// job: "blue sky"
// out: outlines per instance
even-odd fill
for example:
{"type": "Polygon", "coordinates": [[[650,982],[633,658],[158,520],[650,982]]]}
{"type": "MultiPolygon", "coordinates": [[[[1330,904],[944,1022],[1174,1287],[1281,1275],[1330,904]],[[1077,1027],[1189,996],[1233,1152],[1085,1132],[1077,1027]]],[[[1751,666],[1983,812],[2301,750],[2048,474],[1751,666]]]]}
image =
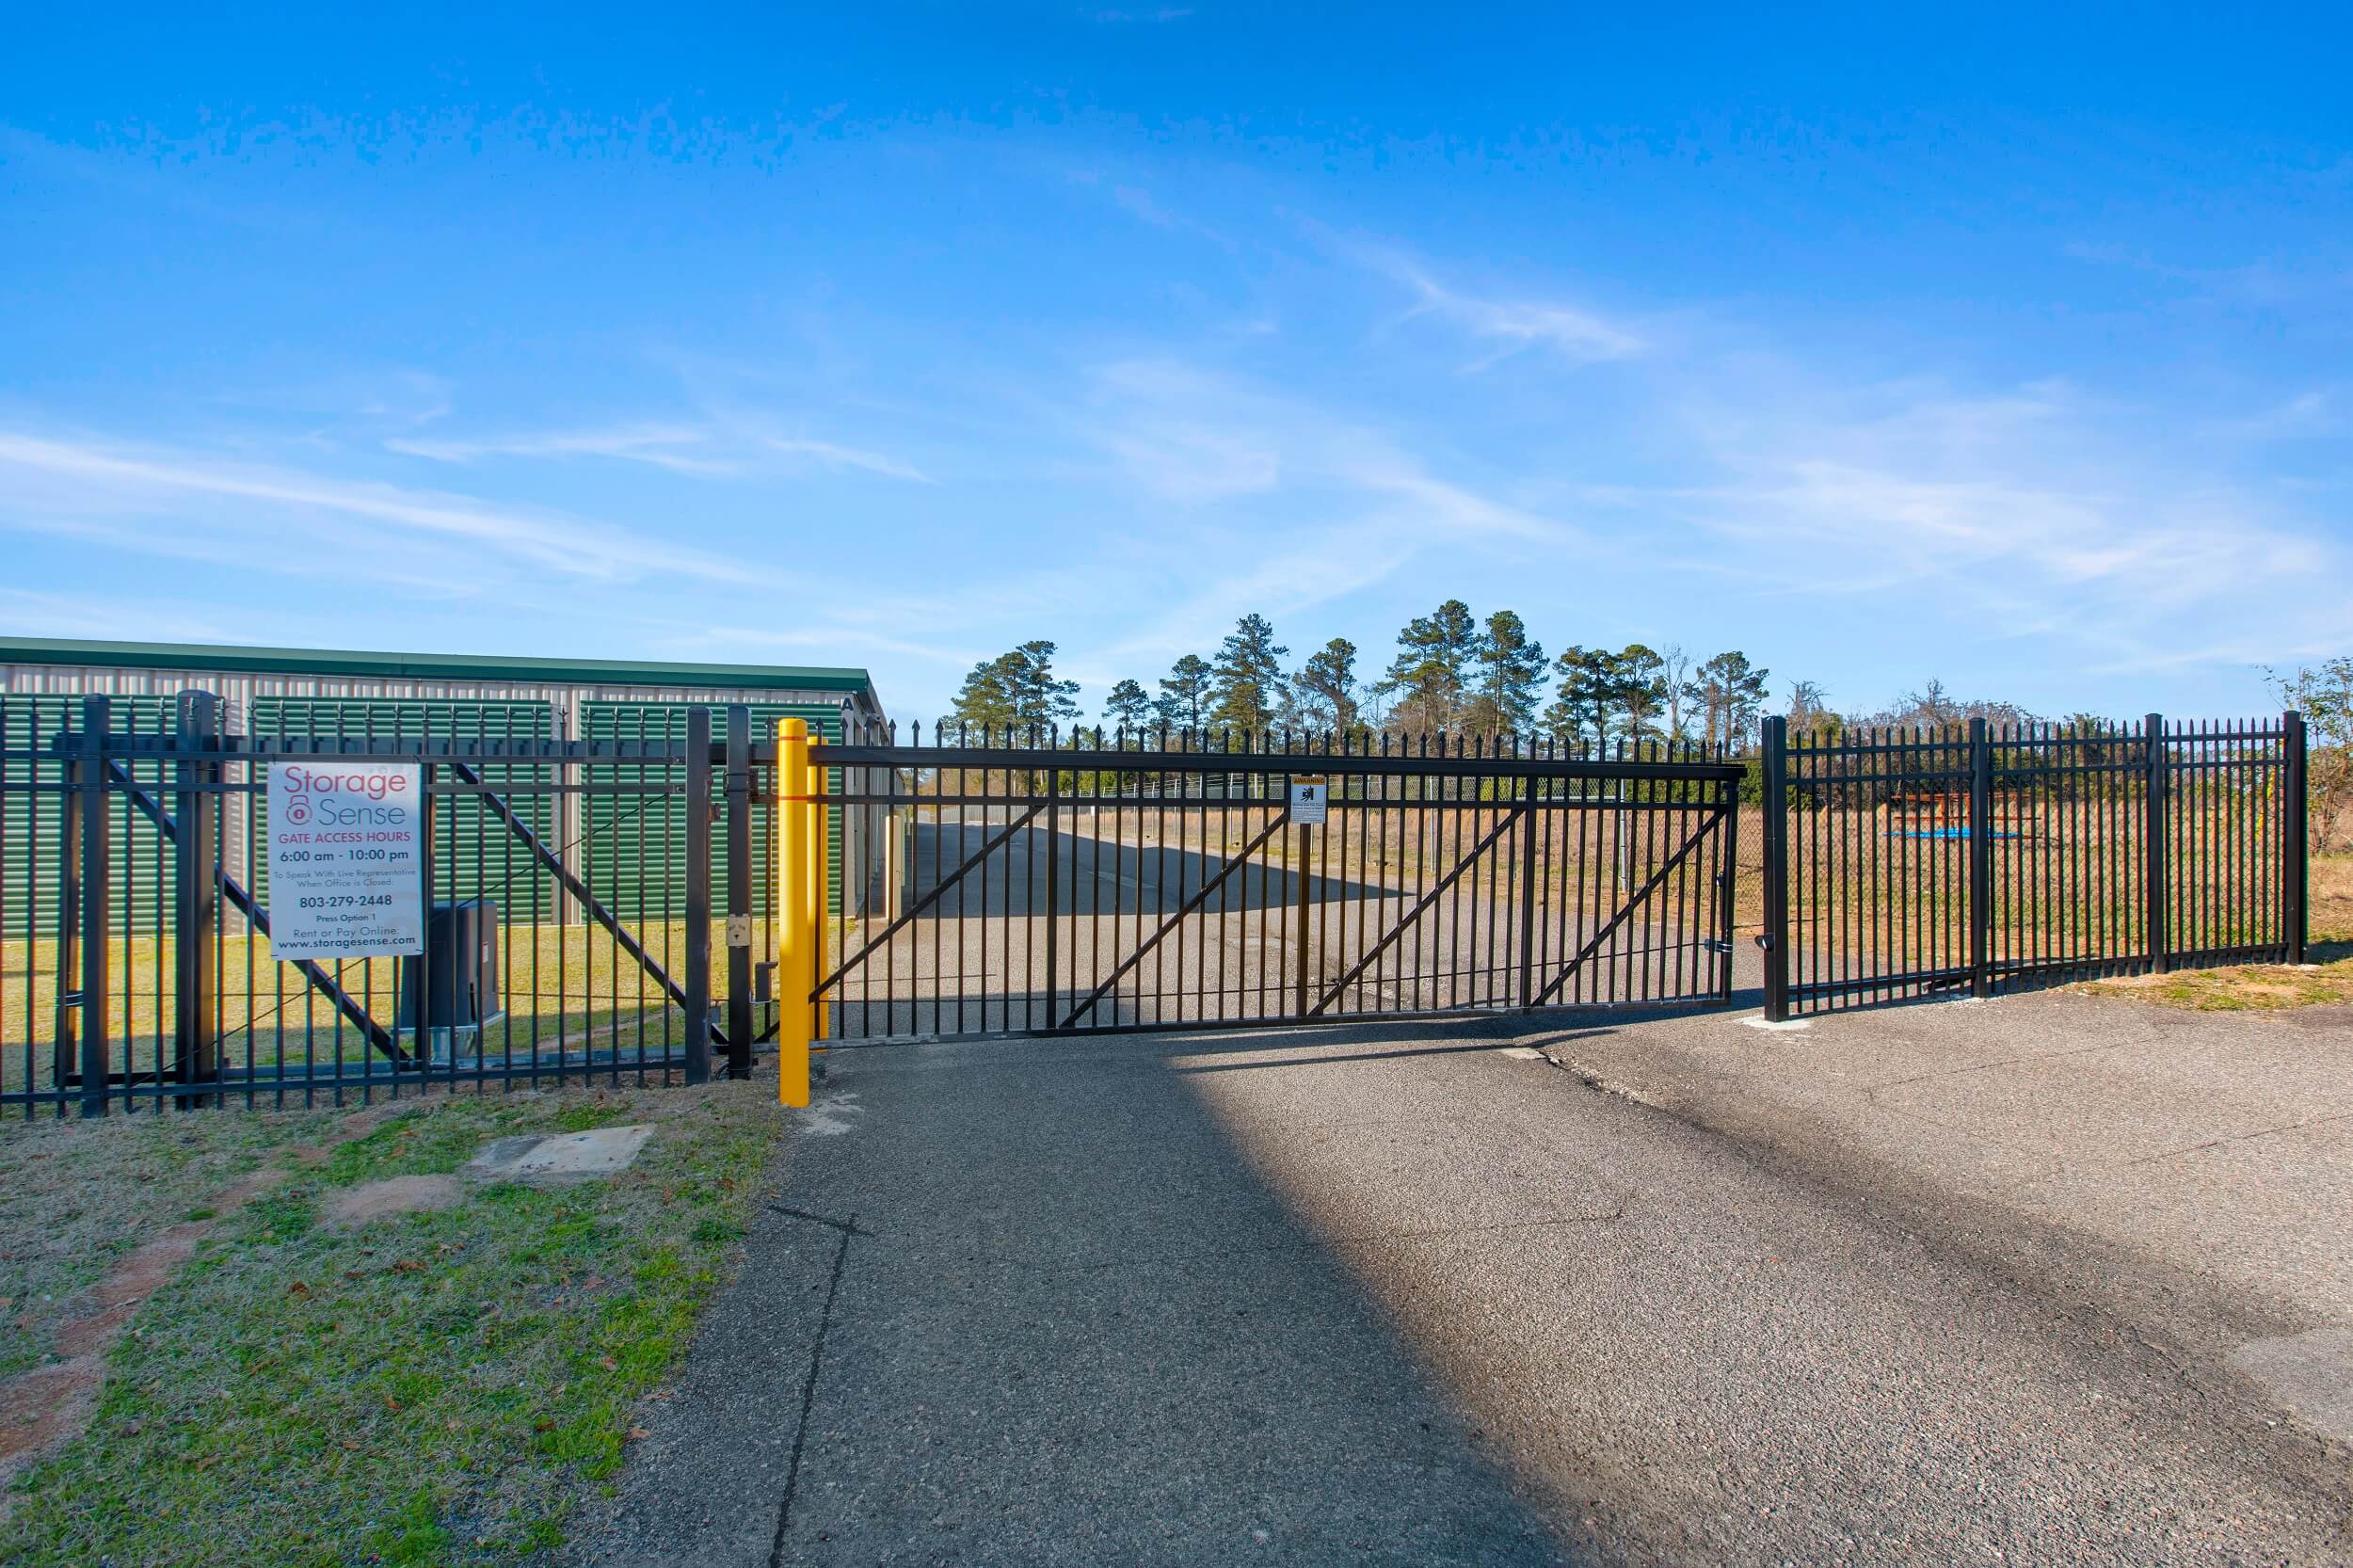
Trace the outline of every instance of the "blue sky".
{"type": "Polygon", "coordinates": [[[971,662],[1033,635],[1054,638],[1093,708],[1115,678],[1151,679],[1257,609],[1299,659],[1335,634],[1385,663],[1399,625],[1447,597],[1519,611],[1542,642],[1731,648],[1865,710],[1930,679],[2040,710],[2212,714],[2267,709],[2261,667],[2353,650],[2353,27],[2340,11],[1683,9],[1193,6],[807,8],[55,8],[9,21],[0,90],[0,632],[372,648],[866,664],[900,715],[936,714],[971,662]]]}

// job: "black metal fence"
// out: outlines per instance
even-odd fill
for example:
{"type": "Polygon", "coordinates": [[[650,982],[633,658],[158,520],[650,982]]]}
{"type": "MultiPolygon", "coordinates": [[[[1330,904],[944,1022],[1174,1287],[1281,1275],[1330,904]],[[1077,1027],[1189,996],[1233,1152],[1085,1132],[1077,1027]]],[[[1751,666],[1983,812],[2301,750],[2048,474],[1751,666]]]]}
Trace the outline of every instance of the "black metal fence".
{"type": "MultiPolygon", "coordinates": [[[[567,741],[484,712],[469,734],[275,714],[274,730],[237,732],[207,692],[164,701],[0,697],[0,1106],[31,1114],[220,1104],[304,1104],[497,1083],[642,1083],[745,1073],[787,1005],[810,1005],[819,1035],[837,1041],[1321,1023],[1552,1008],[1730,1002],[1743,764],[1695,748],[1448,738],[961,733],[948,745],[878,728],[810,748],[824,776],[828,899],[808,998],[780,998],[773,835],[776,746],[745,708],[684,710],[632,736],[567,741]],[[424,951],[392,958],[285,959],[271,945],[267,768],[290,759],[413,762],[425,798],[418,882],[424,951]]],[[[2301,960],[2305,927],[2304,730],[2297,714],[2265,724],[1966,727],[1794,736],[1769,720],[1763,760],[1765,1006],[1773,1017],[1965,989],[1976,996],[2055,980],[2237,960],[2301,960]]]]}
{"type": "Polygon", "coordinates": [[[749,1072],[755,1042],[775,1030],[775,924],[765,875],[774,739],[754,737],[747,709],[687,709],[638,739],[566,741],[485,714],[471,734],[346,723],[296,727],[282,705],[274,732],[232,733],[212,694],[187,691],[161,706],[87,697],[61,730],[54,697],[36,719],[26,699],[0,697],[0,1106],[33,1113],[201,1105],[301,1105],[492,1082],[632,1084],[749,1072]],[[424,788],[419,889],[426,934],[422,952],[400,957],[281,960],[271,948],[267,767],[294,759],[414,762],[424,788]],[[660,873],[584,874],[627,862],[660,873]]]}
{"type": "Polygon", "coordinates": [[[1784,719],[1768,719],[1764,737],[1766,1012],[1769,1019],[1959,990],[1975,996],[2077,979],[2231,962],[2302,962],[2306,929],[2305,733],[2300,715],[2269,721],[2178,724],[1988,724],[1791,735],[1784,719]]]}
{"type": "Polygon", "coordinates": [[[843,868],[853,885],[887,888],[878,919],[825,931],[815,995],[824,1035],[871,1040],[1014,1032],[1049,1033],[1325,1022],[1545,1007],[1729,1001],[1737,765],[1685,746],[1622,748],[1608,757],[1542,741],[1289,736],[958,733],[952,744],[927,744],[816,746],[811,757],[840,770],[840,805],[881,813],[889,830],[864,835],[843,868]]]}

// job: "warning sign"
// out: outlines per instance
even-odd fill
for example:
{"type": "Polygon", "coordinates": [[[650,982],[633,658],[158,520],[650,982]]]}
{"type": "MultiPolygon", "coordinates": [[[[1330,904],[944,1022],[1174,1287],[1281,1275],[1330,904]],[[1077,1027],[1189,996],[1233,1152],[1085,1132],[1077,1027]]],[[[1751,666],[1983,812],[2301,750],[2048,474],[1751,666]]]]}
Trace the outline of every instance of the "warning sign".
{"type": "Polygon", "coordinates": [[[1326,823],[1327,780],[1321,777],[1293,778],[1289,786],[1289,819],[1293,825],[1322,825],[1326,823]]]}
{"type": "Polygon", "coordinates": [[[271,946],[279,959],[413,954],[423,952],[421,768],[414,762],[332,761],[272,763],[269,774],[268,799],[271,946]]]}

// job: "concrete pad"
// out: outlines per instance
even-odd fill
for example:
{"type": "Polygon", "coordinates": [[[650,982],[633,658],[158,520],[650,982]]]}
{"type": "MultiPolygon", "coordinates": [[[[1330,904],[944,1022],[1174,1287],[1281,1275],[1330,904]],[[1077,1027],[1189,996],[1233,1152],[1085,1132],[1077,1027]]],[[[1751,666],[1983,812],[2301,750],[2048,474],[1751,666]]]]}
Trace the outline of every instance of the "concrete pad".
{"type": "Polygon", "coordinates": [[[560,1135],[510,1137],[491,1141],[465,1168],[464,1174],[476,1180],[509,1180],[532,1182],[568,1182],[608,1177],[632,1166],[654,1130],[649,1125],[603,1128],[560,1135]]]}
{"type": "Polygon", "coordinates": [[[2353,1328],[2334,1327],[2251,1342],[2232,1356],[2232,1364],[2257,1381],[2285,1409],[2316,1431],[2341,1441],[2353,1443],[2353,1328]]]}
{"type": "Polygon", "coordinates": [[[329,1226],[355,1227],[381,1219],[453,1207],[463,1198],[463,1186],[456,1177],[440,1175],[408,1175],[366,1183],[339,1192],[327,1204],[323,1219],[329,1226]]]}

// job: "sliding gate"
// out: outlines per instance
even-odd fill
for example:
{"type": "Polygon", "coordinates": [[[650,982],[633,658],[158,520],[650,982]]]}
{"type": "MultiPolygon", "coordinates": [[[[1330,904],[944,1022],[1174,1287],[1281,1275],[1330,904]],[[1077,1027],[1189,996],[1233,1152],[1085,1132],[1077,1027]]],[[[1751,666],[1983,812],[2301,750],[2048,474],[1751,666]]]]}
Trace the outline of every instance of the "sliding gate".
{"type": "Polygon", "coordinates": [[[1737,768],[1680,748],[1599,758],[1536,744],[1403,744],[1382,736],[1282,749],[1166,735],[1110,743],[1092,733],[1063,744],[1016,744],[1005,734],[952,744],[812,746],[842,818],[868,824],[841,870],[874,915],[827,923],[814,995],[824,1033],[841,1040],[1229,1027],[1575,1006],[1728,1002],[1737,768]]]}

